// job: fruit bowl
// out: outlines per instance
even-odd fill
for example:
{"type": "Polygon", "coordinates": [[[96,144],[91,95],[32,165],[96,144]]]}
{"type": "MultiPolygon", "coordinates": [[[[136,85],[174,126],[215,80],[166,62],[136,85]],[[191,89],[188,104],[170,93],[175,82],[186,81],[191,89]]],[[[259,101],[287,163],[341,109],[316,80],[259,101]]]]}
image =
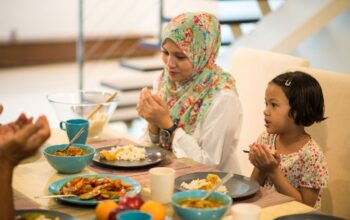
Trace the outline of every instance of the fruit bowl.
{"type": "Polygon", "coordinates": [[[112,93],[105,92],[99,91],[77,91],[73,92],[63,92],[53,93],[46,96],[48,100],[54,108],[60,122],[61,121],[65,121],[69,119],[73,119],[84,118],[89,120],[89,138],[95,138],[99,136],[108,123],[112,115],[116,109],[119,102],[119,97],[117,96],[109,100],[108,100],[112,95],[112,93]]]}

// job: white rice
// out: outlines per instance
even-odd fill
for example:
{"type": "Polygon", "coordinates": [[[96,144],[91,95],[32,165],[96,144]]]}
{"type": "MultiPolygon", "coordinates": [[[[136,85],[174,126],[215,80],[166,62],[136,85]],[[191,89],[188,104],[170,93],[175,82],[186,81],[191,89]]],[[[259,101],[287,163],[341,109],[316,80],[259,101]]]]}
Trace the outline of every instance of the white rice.
{"type": "Polygon", "coordinates": [[[111,153],[115,154],[116,158],[116,160],[120,160],[135,161],[141,160],[146,158],[146,150],[142,147],[137,147],[133,145],[129,144],[131,145],[119,146],[115,147],[110,150],[111,153]]]}
{"type": "MultiPolygon", "coordinates": [[[[204,188],[208,188],[208,186],[211,186],[208,190],[214,187],[215,187],[215,185],[211,185],[213,184],[205,179],[196,179],[194,180],[193,180],[189,183],[183,182],[181,183],[181,187],[187,190],[196,190],[204,188]]],[[[228,191],[226,187],[227,186],[222,185],[215,191],[226,194],[228,191]]]]}

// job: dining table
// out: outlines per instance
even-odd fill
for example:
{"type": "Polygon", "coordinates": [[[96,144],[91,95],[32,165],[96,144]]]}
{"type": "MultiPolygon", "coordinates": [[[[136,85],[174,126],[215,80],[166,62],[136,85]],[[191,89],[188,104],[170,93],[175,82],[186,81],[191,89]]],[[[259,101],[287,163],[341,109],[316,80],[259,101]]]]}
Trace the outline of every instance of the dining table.
{"type": "MultiPolygon", "coordinates": [[[[56,199],[38,198],[38,196],[49,195],[48,188],[52,183],[58,180],[75,175],[90,174],[110,174],[122,176],[130,178],[138,182],[142,188],[140,194],[144,201],[151,199],[150,192],[150,181],[148,171],[151,167],[141,167],[137,169],[120,169],[112,167],[100,166],[92,161],[80,174],[62,174],[57,172],[48,162],[42,153],[42,149],[48,146],[56,144],[68,143],[68,139],[65,132],[57,128],[52,128],[50,137],[35,155],[23,161],[15,168],[13,178],[13,185],[15,208],[16,210],[31,209],[41,209],[59,211],[71,215],[78,219],[95,219],[95,206],[87,206],[74,204],[62,203],[56,199]]],[[[315,209],[296,201],[292,198],[274,191],[261,187],[254,195],[241,199],[233,201],[233,205],[240,203],[250,203],[258,205],[262,208],[260,219],[263,220],[273,219],[285,215],[312,212],[316,211],[315,209]]],[[[176,170],[175,177],[196,172],[218,172],[219,170],[200,163],[188,158],[177,158],[169,151],[163,150],[166,155],[165,159],[159,163],[152,166],[170,167],[176,170]]],[[[101,147],[118,145],[133,144],[140,144],[138,140],[132,138],[126,134],[112,128],[106,128],[102,134],[98,139],[88,140],[87,144],[97,149],[101,147]]],[[[171,203],[165,204],[167,219],[180,219],[173,210],[171,203]]],[[[223,219],[226,220],[232,219],[231,211],[229,208],[223,219]]]]}

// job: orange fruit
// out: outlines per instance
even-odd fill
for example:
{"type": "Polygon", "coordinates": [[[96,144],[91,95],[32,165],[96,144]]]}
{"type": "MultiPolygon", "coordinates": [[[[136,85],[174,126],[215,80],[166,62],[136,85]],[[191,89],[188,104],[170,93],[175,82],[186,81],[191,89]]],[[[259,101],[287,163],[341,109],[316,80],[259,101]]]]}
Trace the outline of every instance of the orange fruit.
{"type": "Polygon", "coordinates": [[[151,215],[152,215],[153,219],[156,220],[164,220],[164,219],[166,215],[166,210],[164,206],[160,203],[156,201],[148,200],[140,207],[140,210],[145,212],[151,215]]]}
{"type": "Polygon", "coordinates": [[[96,207],[95,212],[97,220],[108,220],[109,214],[112,210],[118,207],[118,204],[112,200],[103,200],[105,201],[101,201],[96,207]]]}

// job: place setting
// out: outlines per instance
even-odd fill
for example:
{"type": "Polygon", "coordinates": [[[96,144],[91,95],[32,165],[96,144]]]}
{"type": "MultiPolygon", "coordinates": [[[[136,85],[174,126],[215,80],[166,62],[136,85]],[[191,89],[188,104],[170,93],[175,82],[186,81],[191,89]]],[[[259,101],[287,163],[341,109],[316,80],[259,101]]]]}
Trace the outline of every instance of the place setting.
{"type": "Polygon", "coordinates": [[[128,145],[123,145],[109,146],[98,148],[93,158],[93,162],[99,165],[107,166],[113,168],[138,168],[147,167],[158,164],[166,159],[166,154],[158,148],[154,147],[144,147],[132,144],[126,144],[128,145]]]}
{"type": "MultiPolygon", "coordinates": [[[[212,188],[228,173],[224,172],[194,172],[180,176],[175,179],[175,189],[179,191],[194,190],[207,190],[212,188]]],[[[228,180],[222,187],[217,190],[220,192],[225,193],[231,196],[234,200],[239,199],[243,199],[252,196],[259,191],[260,187],[258,182],[248,177],[242,176],[243,175],[234,174],[233,177],[228,180]]]]}
{"type": "Polygon", "coordinates": [[[147,173],[150,168],[159,166],[164,167],[170,167],[176,169],[181,169],[190,167],[190,166],[176,160],[165,150],[158,146],[143,146],[124,138],[119,138],[115,139],[98,142],[94,142],[89,145],[93,146],[96,150],[92,162],[88,167],[98,173],[105,173],[121,175],[132,176],[138,174],[147,173]]]}

